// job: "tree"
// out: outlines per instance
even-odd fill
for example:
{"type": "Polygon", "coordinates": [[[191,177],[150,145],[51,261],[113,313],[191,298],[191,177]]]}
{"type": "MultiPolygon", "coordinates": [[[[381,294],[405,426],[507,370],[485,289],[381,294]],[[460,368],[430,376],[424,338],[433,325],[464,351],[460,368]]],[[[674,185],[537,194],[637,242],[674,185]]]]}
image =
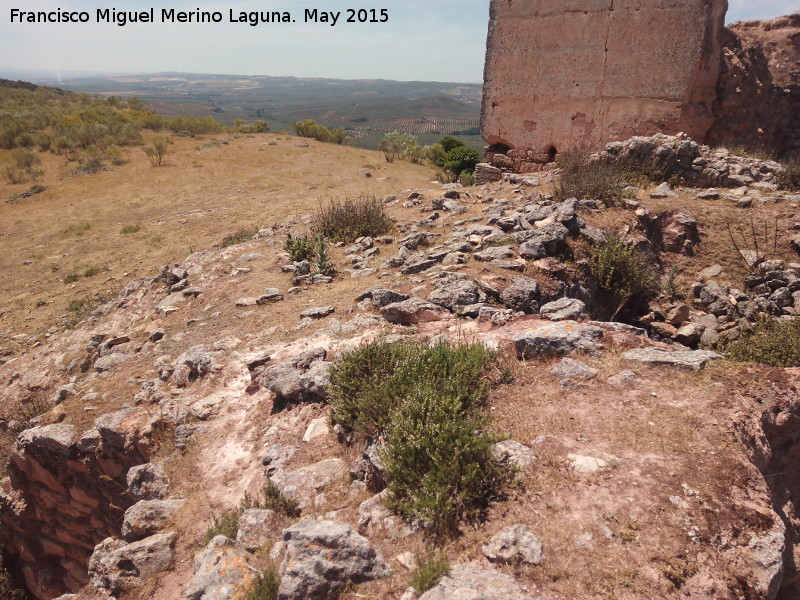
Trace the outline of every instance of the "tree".
{"type": "Polygon", "coordinates": [[[452,181],[457,181],[460,175],[464,172],[472,173],[481,159],[479,154],[475,149],[464,146],[458,146],[448,152],[444,165],[445,170],[450,176],[452,181]]]}
{"type": "Polygon", "coordinates": [[[379,148],[384,154],[387,162],[392,163],[397,158],[402,158],[417,155],[419,146],[414,135],[397,132],[392,132],[384,136],[380,141],[379,148]]]}
{"type": "Polygon", "coordinates": [[[458,147],[463,147],[465,144],[461,141],[451,136],[445,136],[438,142],[442,147],[447,154],[452,150],[458,147]]]}

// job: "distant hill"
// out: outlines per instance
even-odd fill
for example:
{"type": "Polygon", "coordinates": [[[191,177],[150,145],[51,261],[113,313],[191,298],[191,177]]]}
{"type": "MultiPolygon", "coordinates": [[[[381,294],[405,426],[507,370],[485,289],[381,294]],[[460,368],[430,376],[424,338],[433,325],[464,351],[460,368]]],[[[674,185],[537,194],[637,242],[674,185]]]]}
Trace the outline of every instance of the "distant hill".
{"type": "Polygon", "coordinates": [[[224,123],[230,123],[237,119],[266,119],[272,130],[291,129],[292,122],[311,118],[327,126],[342,126],[363,147],[374,148],[384,132],[400,131],[417,134],[421,143],[430,143],[443,135],[457,132],[466,143],[479,148],[483,143],[478,134],[482,88],[480,84],[378,80],[350,80],[311,78],[197,74],[168,72],[154,74],[132,75],[78,76],[58,80],[36,79],[36,83],[57,84],[64,89],[78,92],[125,97],[138,96],[149,109],[165,117],[187,114],[198,116],[209,115],[224,123]]]}

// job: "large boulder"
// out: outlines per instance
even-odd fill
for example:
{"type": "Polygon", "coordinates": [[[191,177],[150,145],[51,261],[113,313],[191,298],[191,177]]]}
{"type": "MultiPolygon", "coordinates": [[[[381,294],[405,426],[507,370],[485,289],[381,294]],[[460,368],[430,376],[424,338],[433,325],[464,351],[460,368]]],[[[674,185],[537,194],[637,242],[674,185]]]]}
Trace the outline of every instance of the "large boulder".
{"type": "Polygon", "coordinates": [[[130,468],[126,476],[126,481],[129,493],[137,500],[153,500],[165,498],[169,492],[169,479],[164,470],[162,465],[155,463],[148,463],[139,465],[130,468]]]}
{"type": "Polygon", "coordinates": [[[391,323],[405,325],[423,323],[442,320],[446,317],[447,313],[442,307],[417,297],[412,297],[407,300],[390,304],[385,306],[380,309],[380,313],[382,317],[391,323]]]}
{"type": "Polygon", "coordinates": [[[392,571],[379,552],[369,545],[368,540],[354,531],[349,525],[332,521],[302,521],[284,531],[285,558],[281,566],[281,581],[278,600],[332,600],[339,597],[348,582],[359,583],[389,576],[392,571]]]}
{"type": "Polygon", "coordinates": [[[448,273],[441,277],[437,283],[435,288],[428,297],[428,301],[453,311],[456,306],[463,306],[475,304],[481,301],[481,298],[484,296],[475,282],[466,278],[460,274],[456,274],[448,273]]]}
{"type": "Polygon", "coordinates": [[[540,295],[540,289],[537,281],[528,277],[523,276],[513,277],[511,285],[505,288],[500,295],[501,301],[511,309],[528,313],[535,313],[538,309],[538,303],[540,295]]]}
{"type": "Polygon", "coordinates": [[[185,593],[187,600],[241,600],[249,587],[261,573],[251,565],[252,556],[236,543],[220,534],[212,539],[206,547],[195,558],[193,566],[193,576],[190,584],[185,593]]]}
{"type": "Polygon", "coordinates": [[[298,501],[301,507],[307,506],[319,492],[341,479],[348,473],[347,465],[341,459],[331,458],[291,471],[276,470],[270,478],[279,488],[283,494],[298,501]]]}
{"type": "Polygon", "coordinates": [[[327,354],[321,347],[313,350],[296,355],[289,361],[268,366],[263,371],[260,379],[262,386],[273,392],[278,398],[284,402],[296,403],[301,402],[322,402],[328,399],[326,389],[329,379],[330,362],[325,361],[327,354]]]}
{"type": "Polygon", "coordinates": [[[573,321],[539,323],[530,328],[519,333],[512,338],[519,356],[524,359],[559,356],[575,351],[594,354],[601,350],[601,345],[597,342],[603,335],[602,329],[593,325],[583,324],[573,321]]]}
{"type": "Polygon", "coordinates": [[[170,569],[174,562],[174,548],[177,537],[177,533],[171,532],[156,535],[131,543],[109,537],[97,545],[89,561],[88,567],[90,582],[96,589],[109,591],[114,594],[136,588],[152,576],[170,569]]]}
{"type": "Polygon", "coordinates": [[[709,351],[698,350],[690,351],[674,350],[652,347],[629,350],[621,355],[623,359],[654,365],[661,365],[672,366],[693,371],[703,370],[709,361],[723,358],[720,354],[709,351]]]}
{"type": "Polygon", "coordinates": [[[130,542],[135,541],[156,533],[165,526],[174,515],[184,504],[184,500],[141,500],[125,511],[121,532],[124,539],[130,542]]]}
{"type": "Polygon", "coordinates": [[[538,565],[545,561],[541,542],[530,530],[526,525],[518,524],[506,528],[494,537],[482,547],[482,552],[489,561],[497,563],[510,564],[517,564],[521,563],[538,565]]]}
{"type": "Polygon", "coordinates": [[[586,315],[586,306],[584,302],[578,299],[570,298],[565,297],[549,303],[545,304],[541,307],[540,314],[545,318],[552,321],[573,320],[578,320],[586,315]]]}
{"type": "Polygon", "coordinates": [[[531,596],[524,593],[514,578],[494,568],[486,568],[470,564],[454,565],[448,574],[444,576],[436,586],[422,595],[418,600],[534,600],[531,596]]]}

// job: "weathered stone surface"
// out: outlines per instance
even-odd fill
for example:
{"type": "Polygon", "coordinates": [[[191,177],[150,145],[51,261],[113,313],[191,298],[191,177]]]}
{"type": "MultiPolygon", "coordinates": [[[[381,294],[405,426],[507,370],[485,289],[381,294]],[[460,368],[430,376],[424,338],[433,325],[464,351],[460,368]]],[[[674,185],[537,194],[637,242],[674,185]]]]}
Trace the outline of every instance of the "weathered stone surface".
{"type": "Polygon", "coordinates": [[[439,584],[421,596],[418,600],[533,600],[533,597],[524,593],[514,578],[494,568],[485,568],[471,564],[454,565],[448,574],[443,577],[439,584]]]}
{"type": "Polygon", "coordinates": [[[271,476],[271,480],[280,488],[281,492],[287,496],[298,500],[301,507],[307,505],[314,497],[319,492],[341,478],[348,472],[346,465],[340,458],[330,458],[289,472],[278,470],[271,476]]]}
{"type": "Polygon", "coordinates": [[[563,298],[546,304],[541,307],[540,314],[545,318],[553,321],[572,320],[576,320],[586,316],[586,306],[584,302],[580,300],[572,298],[563,298]]]}
{"type": "Polygon", "coordinates": [[[162,499],[166,497],[169,491],[169,480],[163,468],[160,464],[149,463],[132,467],[128,472],[126,477],[127,481],[128,490],[133,497],[139,500],[149,500],[162,499]]]}
{"type": "Polygon", "coordinates": [[[75,441],[76,432],[74,426],[66,424],[55,424],[43,426],[34,427],[21,432],[17,439],[17,448],[24,451],[30,448],[36,451],[37,449],[50,453],[55,453],[64,456],[69,455],[71,446],[75,441]]]}
{"type": "Polygon", "coordinates": [[[327,399],[326,387],[329,381],[329,371],[331,363],[324,360],[327,354],[323,348],[318,348],[295,356],[289,361],[268,366],[263,371],[260,379],[262,386],[275,393],[278,398],[286,402],[310,402],[323,401],[327,399]]]}
{"type": "Polygon", "coordinates": [[[506,528],[494,537],[482,547],[482,552],[489,561],[496,563],[508,564],[521,563],[538,565],[545,561],[541,542],[530,530],[526,525],[518,524],[506,528]]]}
{"type": "Polygon", "coordinates": [[[313,307],[303,311],[299,314],[301,318],[305,318],[320,319],[326,317],[335,312],[335,308],[331,306],[322,306],[320,307],[313,307]]]}
{"type": "Polygon", "coordinates": [[[428,295],[428,301],[453,311],[456,306],[470,305],[479,302],[482,295],[476,283],[461,276],[460,278],[452,277],[442,277],[437,283],[435,289],[428,295]]]}
{"type": "Polygon", "coordinates": [[[156,533],[165,525],[184,504],[184,500],[141,500],[125,511],[121,532],[124,539],[129,542],[135,541],[156,533]]]}
{"type": "Polygon", "coordinates": [[[400,518],[393,513],[385,506],[384,501],[389,493],[387,489],[360,503],[358,511],[359,516],[357,525],[359,532],[371,536],[382,534],[390,536],[404,536],[411,533],[410,528],[402,522],[400,518]]]}
{"type": "Polygon", "coordinates": [[[193,566],[193,576],[190,584],[185,593],[185,597],[189,600],[240,600],[248,588],[259,574],[259,571],[250,565],[251,555],[229,538],[220,535],[213,538],[206,548],[199,553],[195,558],[193,566]]]}
{"type": "Polygon", "coordinates": [[[532,260],[536,260],[551,256],[557,253],[562,242],[566,240],[569,235],[569,230],[562,224],[558,222],[553,222],[537,230],[523,232],[525,240],[520,247],[520,254],[524,257],[532,260]]]}
{"type": "Polygon", "coordinates": [[[281,567],[282,576],[278,596],[279,600],[332,600],[338,597],[348,581],[359,583],[388,576],[392,571],[379,552],[370,546],[367,539],[356,533],[349,525],[332,521],[302,521],[283,531],[286,554],[281,567]]]}
{"type": "Polygon", "coordinates": [[[445,317],[447,313],[442,307],[417,297],[412,297],[407,300],[386,305],[379,310],[384,319],[392,323],[405,325],[423,323],[441,320],[445,317]]]}
{"type": "Polygon", "coordinates": [[[572,378],[570,379],[587,380],[592,379],[596,377],[599,371],[580,361],[569,358],[563,358],[556,367],[550,371],[550,375],[563,379],[572,378]]]}
{"type": "Polygon", "coordinates": [[[596,353],[602,348],[597,341],[603,336],[603,331],[598,327],[583,324],[573,321],[554,322],[541,323],[517,334],[512,338],[519,356],[525,359],[552,356],[560,356],[575,351],[591,353],[596,353]]]}
{"type": "Polygon", "coordinates": [[[540,292],[538,281],[521,275],[512,279],[512,284],[504,289],[500,296],[501,301],[507,306],[515,310],[531,313],[538,311],[538,303],[540,292]]]}
{"type": "Polygon", "coordinates": [[[714,352],[698,350],[690,351],[676,351],[652,347],[629,350],[621,355],[623,359],[635,361],[649,364],[673,366],[690,370],[697,371],[703,369],[710,360],[722,359],[722,356],[714,352]]]}
{"type": "Polygon", "coordinates": [[[89,573],[91,584],[98,589],[106,589],[115,593],[136,587],[152,576],[167,570],[174,564],[174,546],[178,535],[173,532],[152,536],[130,544],[120,540],[109,538],[100,543],[95,549],[89,562],[89,573]]]}
{"type": "Polygon", "coordinates": [[[682,131],[701,141],[712,124],[712,108],[720,65],[721,37],[727,5],[726,0],[688,0],[679,3],[663,0],[646,3],[615,3],[611,0],[588,2],[538,2],[519,3],[491,0],[481,129],[484,140],[502,150],[507,148],[517,170],[524,163],[548,162],[556,151],[599,148],[603,142],[659,132],[674,133],[682,131]],[[641,49],[632,54],[630,47],[641,49]]]}
{"type": "Polygon", "coordinates": [[[254,552],[276,537],[280,520],[279,516],[273,510],[252,508],[246,510],[240,515],[236,542],[249,551],[254,552]]]}
{"type": "Polygon", "coordinates": [[[521,469],[526,468],[533,464],[536,457],[535,452],[529,447],[514,440],[504,440],[493,445],[492,450],[493,455],[497,458],[502,458],[507,456],[508,461],[521,469]]]}

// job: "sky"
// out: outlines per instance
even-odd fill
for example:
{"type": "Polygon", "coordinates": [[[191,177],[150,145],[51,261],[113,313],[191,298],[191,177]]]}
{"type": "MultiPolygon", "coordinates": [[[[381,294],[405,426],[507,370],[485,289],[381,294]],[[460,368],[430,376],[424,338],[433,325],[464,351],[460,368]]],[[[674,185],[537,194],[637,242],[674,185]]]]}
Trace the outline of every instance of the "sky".
{"type": "MultiPolygon", "coordinates": [[[[328,0],[142,0],[113,3],[103,0],[21,0],[0,0],[0,76],[13,76],[19,71],[41,70],[57,75],[77,71],[113,73],[148,73],[170,71],[256,75],[467,82],[482,82],[489,0],[383,0],[379,2],[328,0]],[[90,23],[11,23],[11,9],[30,11],[87,11],[90,23]],[[123,27],[110,23],[96,23],[97,10],[116,7],[118,11],[138,11],[154,9],[155,23],[131,23],[123,27]],[[223,16],[220,23],[161,23],[161,9],[181,11],[218,11],[223,16]],[[245,22],[230,23],[230,10],[237,17],[240,12],[289,11],[295,23],[263,23],[253,27],[245,22]],[[387,9],[387,23],[346,23],[348,9],[375,9],[380,20],[380,9],[387,9]],[[305,10],[342,13],[337,23],[304,23],[305,10]]],[[[800,0],[730,0],[727,21],[771,18],[800,10],[800,0]]]]}

